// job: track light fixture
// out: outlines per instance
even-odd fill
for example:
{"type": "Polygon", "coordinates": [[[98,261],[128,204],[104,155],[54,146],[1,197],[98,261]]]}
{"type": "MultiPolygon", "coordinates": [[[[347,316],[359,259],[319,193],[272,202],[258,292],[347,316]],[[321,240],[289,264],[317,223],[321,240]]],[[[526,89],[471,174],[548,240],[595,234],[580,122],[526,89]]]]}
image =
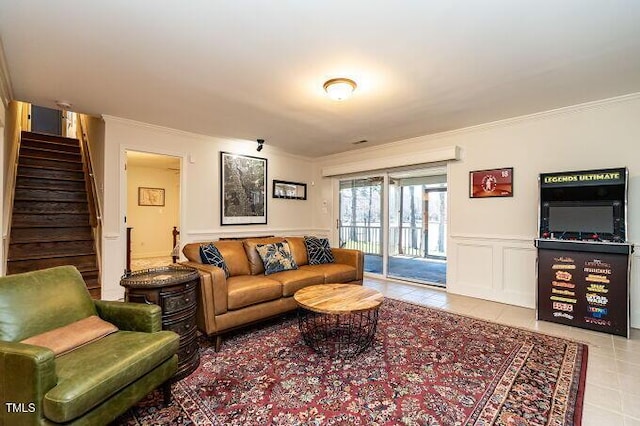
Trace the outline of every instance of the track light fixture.
{"type": "Polygon", "coordinates": [[[257,147],[257,151],[260,152],[263,148],[264,143],[264,139],[257,139],[258,146],[257,147]]]}

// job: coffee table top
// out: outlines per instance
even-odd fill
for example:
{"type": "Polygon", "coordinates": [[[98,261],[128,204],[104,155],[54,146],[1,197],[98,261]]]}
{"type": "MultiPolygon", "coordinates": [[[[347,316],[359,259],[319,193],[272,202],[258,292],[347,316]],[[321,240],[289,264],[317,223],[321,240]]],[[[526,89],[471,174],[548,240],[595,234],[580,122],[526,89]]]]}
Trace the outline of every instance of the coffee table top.
{"type": "Polygon", "coordinates": [[[376,309],[380,306],[384,299],[383,295],[376,290],[353,284],[321,284],[319,285],[314,285],[298,290],[293,297],[300,307],[319,313],[334,314],[350,313],[355,312],[376,309]]]}

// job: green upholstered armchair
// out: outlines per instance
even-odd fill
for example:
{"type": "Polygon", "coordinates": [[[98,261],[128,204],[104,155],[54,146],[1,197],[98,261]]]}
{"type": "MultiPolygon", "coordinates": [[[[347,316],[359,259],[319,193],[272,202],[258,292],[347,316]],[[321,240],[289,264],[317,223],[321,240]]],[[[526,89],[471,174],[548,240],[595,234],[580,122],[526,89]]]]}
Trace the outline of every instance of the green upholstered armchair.
{"type": "MultiPolygon", "coordinates": [[[[78,271],[72,266],[63,266],[0,278],[0,426],[73,424],[78,425],[100,425],[109,423],[158,386],[164,384],[165,402],[170,398],[170,388],[167,381],[177,370],[178,334],[161,330],[161,312],[159,306],[117,302],[92,300],[78,271]],[[57,338],[59,331],[73,329],[72,336],[79,336],[76,325],[94,319],[107,321],[111,329],[106,336],[73,346],[70,350],[56,355],[57,349],[21,342],[54,335],[53,343],[58,343],[66,338],[57,338]]],[[[91,333],[96,327],[85,327],[91,333]]]]}

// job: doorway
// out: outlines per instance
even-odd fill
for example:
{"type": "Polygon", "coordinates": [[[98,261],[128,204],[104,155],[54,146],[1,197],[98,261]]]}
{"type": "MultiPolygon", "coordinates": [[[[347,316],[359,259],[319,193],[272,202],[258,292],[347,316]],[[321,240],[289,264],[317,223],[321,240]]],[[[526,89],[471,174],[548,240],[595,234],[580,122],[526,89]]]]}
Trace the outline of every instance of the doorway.
{"type": "Polygon", "coordinates": [[[442,287],[446,287],[447,247],[447,179],[445,166],[401,172],[388,172],[377,176],[340,180],[339,185],[339,242],[341,247],[358,249],[364,252],[365,258],[364,272],[386,277],[442,287]]]}
{"type": "Polygon", "coordinates": [[[127,210],[126,220],[128,242],[127,249],[128,269],[132,271],[167,265],[173,263],[172,257],[177,249],[174,239],[174,229],[180,231],[180,190],[181,158],[174,156],[126,150],[127,210]]]}

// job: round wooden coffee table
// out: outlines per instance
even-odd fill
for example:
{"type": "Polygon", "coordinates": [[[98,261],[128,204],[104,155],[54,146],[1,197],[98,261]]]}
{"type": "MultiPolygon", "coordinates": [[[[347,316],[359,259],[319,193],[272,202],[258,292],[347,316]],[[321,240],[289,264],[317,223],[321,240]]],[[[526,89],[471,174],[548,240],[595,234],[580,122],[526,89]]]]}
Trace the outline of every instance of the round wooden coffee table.
{"type": "Polygon", "coordinates": [[[294,298],[300,308],[298,316],[300,332],[306,344],[322,355],[332,356],[351,357],[360,353],[370,346],[374,339],[377,327],[378,317],[378,310],[384,299],[383,295],[376,290],[353,284],[323,284],[306,287],[294,293],[294,298]]]}

